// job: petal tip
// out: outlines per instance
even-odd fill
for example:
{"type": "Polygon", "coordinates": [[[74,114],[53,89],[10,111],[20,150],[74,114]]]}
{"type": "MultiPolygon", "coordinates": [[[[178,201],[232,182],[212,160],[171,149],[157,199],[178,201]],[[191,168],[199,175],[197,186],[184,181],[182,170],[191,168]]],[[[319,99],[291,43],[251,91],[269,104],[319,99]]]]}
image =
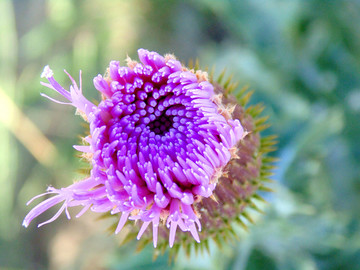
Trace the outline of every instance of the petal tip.
{"type": "Polygon", "coordinates": [[[24,219],[23,224],[22,222],[22,227],[23,225],[26,229],[29,225],[29,222],[24,219]]]}
{"type": "Polygon", "coordinates": [[[50,68],[49,65],[46,65],[44,68],[44,69],[41,75],[41,78],[48,78],[53,77],[53,72],[50,68]]]}

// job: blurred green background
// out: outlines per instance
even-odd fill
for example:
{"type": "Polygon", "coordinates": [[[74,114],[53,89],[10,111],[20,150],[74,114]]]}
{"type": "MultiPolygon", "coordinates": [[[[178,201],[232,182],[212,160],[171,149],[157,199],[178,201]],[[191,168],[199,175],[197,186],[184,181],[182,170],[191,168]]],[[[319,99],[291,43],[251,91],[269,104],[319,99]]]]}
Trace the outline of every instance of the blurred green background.
{"type": "MultiPolygon", "coordinates": [[[[360,1],[288,0],[161,1],[139,0],[132,1],[72,0],[0,0],[0,269],[254,269],[360,269],[360,74],[360,1]],[[58,81],[65,85],[71,84],[61,70],[65,68],[76,77],[80,68],[83,72],[83,88],[86,96],[94,99],[98,96],[91,79],[99,73],[103,74],[110,60],[124,60],[127,54],[136,59],[136,50],[141,47],[164,54],[170,52],[185,62],[192,58],[198,58],[203,67],[216,65],[216,74],[226,67],[242,85],[249,85],[256,90],[251,103],[264,102],[272,127],[266,132],[280,135],[278,149],[273,155],[280,157],[271,187],[277,192],[263,195],[269,203],[263,207],[267,214],[255,216],[256,224],[249,231],[240,233],[240,241],[231,243],[220,251],[214,244],[209,255],[193,256],[188,260],[181,252],[178,261],[169,266],[166,255],[152,262],[152,246],[141,253],[136,253],[134,242],[120,248],[121,237],[105,234],[109,221],[95,221],[97,215],[89,213],[79,219],[69,222],[63,216],[55,222],[39,229],[33,223],[27,230],[21,226],[23,217],[31,208],[24,205],[30,198],[44,191],[48,185],[63,187],[82,177],[77,171],[81,166],[71,146],[79,142],[79,135],[83,134],[82,120],[74,115],[73,108],[53,103],[39,96],[39,92],[50,92],[39,84],[42,69],[47,63],[51,66],[58,81]]],[[[55,212],[50,211],[39,218],[43,220],[55,212]]]]}

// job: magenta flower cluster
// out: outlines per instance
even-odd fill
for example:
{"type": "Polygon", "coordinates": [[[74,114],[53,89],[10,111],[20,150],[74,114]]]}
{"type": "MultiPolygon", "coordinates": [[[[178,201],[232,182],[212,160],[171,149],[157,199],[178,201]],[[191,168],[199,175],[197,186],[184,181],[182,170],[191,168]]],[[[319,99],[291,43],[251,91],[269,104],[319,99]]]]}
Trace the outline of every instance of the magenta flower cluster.
{"type": "MultiPolygon", "coordinates": [[[[91,161],[92,169],[89,177],[64,188],[58,189],[50,187],[47,192],[34,198],[47,194],[55,194],[32,209],[24,219],[23,224],[26,228],[33,219],[53,206],[62,203],[61,207],[54,217],[38,226],[54,221],[64,211],[69,219],[68,207],[83,206],[77,218],[88,210],[99,212],[122,213],[115,233],[120,231],[128,220],[139,220],[143,223],[137,236],[138,240],[152,222],[154,248],[157,244],[159,222],[164,222],[169,230],[169,245],[173,246],[177,229],[190,232],[196,242],[200,241],[198,233],[201,229],[200,216],[194,207],[201,199],[212,195],[222,171],[233,156],[233,150],[244,135],[244,131],[238,119],[234,120],[224,110],[214,92],[214,87],[207,79],[206,73],[186,69],[171,55],[162,56],[155,52],[138,49],[139,63],[128,58],[127,66],[120,66],[119,62],[112,61],[105,76],[98,75],[94,80],[94,87],[103,94],[101,102],[96,106],[82,95],[80,73],[80,88],[71,76],[72,85],[68,92],[54,79],[52,70],[46,66],[42,75],[50,82],[42,84],[59,93],[68,100],[67,104],[73,105],[90,125],[90,135],[85,138],[86,145],[73,146],[91,161]]],[[[64,103],[59,101],[46,96],[55,102],[64,103]]]]}

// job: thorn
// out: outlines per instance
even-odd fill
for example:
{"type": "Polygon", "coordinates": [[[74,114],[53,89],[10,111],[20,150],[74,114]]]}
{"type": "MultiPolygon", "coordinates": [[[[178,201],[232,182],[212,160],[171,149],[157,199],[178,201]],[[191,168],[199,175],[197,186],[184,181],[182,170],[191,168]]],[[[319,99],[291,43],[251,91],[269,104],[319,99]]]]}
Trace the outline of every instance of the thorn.
{"type": "Polygon", "coordinates": [[[236,103],[235,105],[229,106],[228,109],[227,109],[230,114],[232,114],[234,111],[237,105],[236,103]]]}
{"type": "Polygon", "coordinates": [[[190,60],[189,58],[188,64],[189,65],[187,65],[189,69],[194,69],[194,62],[192,58],[190,60]]]}
{"type": "Polygon", "coordinates": [[[198,57],[197,59],[196,57],[194,69],[197,70],[199,70],[200,66],[198,57]]]}
{"type": "Polygon", "coordinates": [[[235,159],[240,159],[240,158],[237,153],[238,149],[235,145],[234,147],[230,148],[229,150],[232,158],[235,159]]]}
{"type": "Polygon", "coordinates": [[[215,67],[216,66],[213,66],[210,71],[209,74],[210,80],[211,78],[211,83],[213,83],[214,82],[213,77],[214,79],[215,67]]]}
{"type": "Polygon", "coordinates": [[[222,72],[220,74],[216,81],[217,81],[220,85],[222,81],[226,72],[226,68],[224,68],[222,72]]]}
{"type": "Polygon", "coordinates": [[[274,192],[274,190],[268,187],[262,185],[262,187],[261,185],[258,189],[261,191],[268,192],[274,192]]]}
{"type": "Polygon", "coordinates": [[[256,223],[254,221],[247,212],[242,212],[242,214],[241,215],[252,224],[256,223]]]}
{"type": "Polygon", "coordinates": [[[213,194],[208,198],[210,198],[217,203],[218,203],[218,201],[214,195],[213,194]]]}
{"type": "Polygon", "coordinates": [[[258,194],[254,194],[252,197],[255,199],[264,203],[269,203],[259,195],[258,194]]]}
{"type": "Polygon", "coordinates": [[[224,84],[223,86],[225,90],[226,89],[229,87],[229,86],[233,77],[233,74],[231,74],[227,79],[224,84]]]}
{"type": "Polygon", "coordinates": [[[240,100],[240,103],[244,108],[246,104],[247,104],[251,97],[254,91],[250,91],[246,93],[240,100]]]}
{"type": "Polygon", "coordinates": [[[226,87],[224,92],[225,94],[226,95],[230,94],[238,87],[239,83],[240,82],[234,82],[236,83],[231,83],[227,88],[226,87]]]}

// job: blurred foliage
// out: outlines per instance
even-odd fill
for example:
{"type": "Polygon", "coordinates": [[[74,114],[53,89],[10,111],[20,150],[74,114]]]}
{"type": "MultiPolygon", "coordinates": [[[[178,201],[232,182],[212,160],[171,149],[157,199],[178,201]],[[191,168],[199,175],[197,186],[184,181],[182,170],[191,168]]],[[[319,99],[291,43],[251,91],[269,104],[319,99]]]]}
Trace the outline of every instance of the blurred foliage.
{"type": "Polygon", "coordinates": [[[51,65],[59,82],[67,82],[66,77],[61,71],[65,67],[73,76],[82,69],[85,95],[95,99],[97,94],[92,84],[92,77],[103,72],[111,59],[124,60],[127,53],[134,58],[137,48],[142,47],[162,53],[172,52],[185,62],[191,58],[198,58],[203,66],[216,66],[216,73],[226,67],[242,85],[249,85],[256,90],[252,103],[263,102],[273,124],[268,132],[279,135],[279,149],[274,155],[280,157],[274,177],[274,194],[264,194],[269,204],[265,207],[265,215],[253,216],[257,221],[248,232],[239,230],[240,240],[229,244],[228,248],[220,250],[212,244],[210,254],[194,255],[188,260],[183,253],[171,267],[179,269],[359,269],[360,261],[360,120],[360,31],[360,1],[282,0],[226,0],[222,1],[208,0],[190,1],[146,0],[124,1],[78,0],[0,0],[0,217],[0,269],[139,269],[169,269],[166,254],[152,262],[152,246],[137,255],[134,243],[119,247],[120,236],[109,236],[104,233],[107,224],[103,221],[95,221],[96,215],[87,215],[71,223],[63,219],[37,230],[33,224],[28,230],[21,227],[22,219],[30,208],[25,206],[27,200],[45,190],[48,184],[60,187],[82,177],[76,172],[81,166],[71,146],[79,141],[78,134],[83,134],[82,121],[74,117],[72,108],[55,104],[41,98],[39,92],[48,91],[39,85],[39,76],[46,63],[51,65]]]}

